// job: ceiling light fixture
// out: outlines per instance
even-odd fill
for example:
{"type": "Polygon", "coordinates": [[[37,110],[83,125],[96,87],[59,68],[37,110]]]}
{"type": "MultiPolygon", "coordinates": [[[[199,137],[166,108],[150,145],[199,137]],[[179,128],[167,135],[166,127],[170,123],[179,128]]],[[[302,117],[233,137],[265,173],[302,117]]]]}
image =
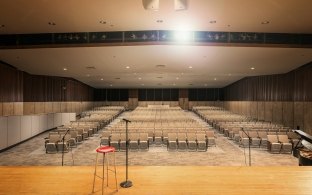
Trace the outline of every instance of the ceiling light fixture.
{"type": "Polygon", "coordinates": [[[215,82],[217,79],[218,78],[214,78],[215,82]]]}
{"type": "Polygon", "coordinates": [[[107,22],[103,20],[102,20],[98,23],[102,24],[106,24],[107,22]]]}
{"type": "Polygon", "coordinates": [[[175,41],[180,42],[188,42],[192,40],[192,32],[190,31],[174,31],[173,37],[175,41]]]}
{"type": "Polygon", "coordinates": [[[191,69],[194,67],[190,66],[187,68],[191,69]]]}
{"type": "Polygon", "coordinates": [[[131,66],[126,66],[126,69],[129,69],[130,67],[131,66]]]}
{"type": "Polygon", "coordinates": [[[114,85],[110,84],[110,88],[111,87],[114,85]]]}
{"type": "Polygon", "coordinates": [[[143,78],[140,77],[137,79],[141,80],[143,78]]]}
{"type": "Polygon", "coordinates": [[[103,81],[104,79],[103,78],[99,79],[103,81]]]}
{"type": "Polygon", "coordinates": [[[176,77],[176,80],[180,79],[178,78],[180,77],[176,77]]]}
{"type": "Polygon", "coordinates": [[[255,68],[253,67],[250,68],[251,70],[255,70],[255,68]]]}
{"type": "Polygon", "coordinates": [[[67,68],[63,68],[64,71],[67,71],[67,68]]]}
{"type": "Polygon", "coordinates": [[[86,74],[87,77],[90,77],[90,74],[86,74]]]}

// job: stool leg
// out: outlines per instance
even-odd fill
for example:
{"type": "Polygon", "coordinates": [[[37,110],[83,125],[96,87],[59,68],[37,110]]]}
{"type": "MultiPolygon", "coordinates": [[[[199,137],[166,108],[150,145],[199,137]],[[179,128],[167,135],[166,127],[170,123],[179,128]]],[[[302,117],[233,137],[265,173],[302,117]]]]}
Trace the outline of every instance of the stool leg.
{"type": "Polygon", "coordinates": [[[117,178],[116,168],[115,157],[115,152],[113,152],[114,154],[114,168],[115,174],[116,188],[117,193],[118,191],[117,178]]]}
{"type": "Polygon", "coordinates": [[[109,155],[110,155],[109,153],[107,157],[106,160],[106,174],[107,188],[108,186],[108,181],[109,175],[108,177],[109,164],[109,160],[110,156],[109,155]]]}
{"type": "Polygon", "coordinates": [[[93,184],[93,188],[92,192],[94,193],[95,182],[96,172],[97,166],[98,156],[98,152],[96,155],[95,167],[94,176],[93,184]]]}
{"type": "Polygon", "coordinates": [[[105,173],[104,175],[105,171],[104,173],[105,167],[105,163],[104,165],[105,159],[105,153],[103,153],[103,173],[102,177],[103,175],[102,182],[102,195],[103,195],[104,187],[104,183],[105,173]]]}

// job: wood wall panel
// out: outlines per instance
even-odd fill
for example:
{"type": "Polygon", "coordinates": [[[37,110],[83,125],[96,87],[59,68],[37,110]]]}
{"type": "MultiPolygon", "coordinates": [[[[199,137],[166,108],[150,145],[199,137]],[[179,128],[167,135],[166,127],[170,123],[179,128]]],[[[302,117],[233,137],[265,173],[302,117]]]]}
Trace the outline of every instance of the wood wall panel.
{"type": "Polygon", "coordinates": [[[14,114],[14,109],[13,102],[3,102],[2,107],[3,107],[2,110],[3,108],[2,114],[3,112],[3,116],[10,116],[14,114]]]}
{"type": "Polygon", "coordinates": [[[258,102],[257,103],[257,109],[256,107],[257,111],[257,115],[256,118],[260,120],[265,120],[265,103],[266,102],[260,101],[258,102]]]}
{"type": "Polygon", "coordinates": [[[283,123],[283,111],[282,102],[273,102],[273,111],[272,118],[273,116],[272,120],[274,123],[281,124],[283,123]]]}
{"type": "Polygon", "coordinates": [[[23,111],[23,102],[14,102],[13,105],[14,111],[13,115],[23,115],[24,114],[23,111]]]}
{"type": "Polygon", "coordinates": [[[53,113],[53,102],[45,102],[45,113],[53,113]]]}
{"type": "Polygon", "coordinates": [[[61,111],[61,106],[60,102],[53,102],[53,113],[60,113],[61,111]]]}
{"type": "Polygon", "coordinates": [[[0,102],[0,116],[3,116],[3,104],[4,103],[0,102]]]}
{"type": "Polygon", "coordinates": [[[300,129],[304,129],[304,103],[302,102],[294,102],[294,126],[295,128],[299,127],[300,129]]]}
{"type": "Polygon", "coordinates": [[[265,114],[264,112],[265,121],[273,121],[273,103],[271,102],[265,102],[264,104],[265,114]]]}
{"type": "Polygon", "coordinates": [[[34,102],[25,102],[24,101],[23,106],[24,115],[28,115],[36,113],[35,112],[35,106],[34,102]]]}
{"type": "Polygon", "coordinates": [[[308,134],[312,135],[312,102],[304,102],[304,129],[308,134]]]}
{"type": "Polygon", "coordinates": [[[292,102],[282,102],[283,106],[283,123],[284,125],[289,127],[294,128],[294,103],[292,102]]]}
{"type": "Polygon", "coordinates": [[[253,118],[257,118],[258,114],[257,112],[259,112],[257,110],[258,106],[257,102],[252,101],[251,103],[250,101],[250,116],[253,118]]]}
{"type": "Polygon", "coordinates": [[[40,114],[45,112],[45,103],[43,102],[34,102],[35,108],[35,114],[40,114]]]}

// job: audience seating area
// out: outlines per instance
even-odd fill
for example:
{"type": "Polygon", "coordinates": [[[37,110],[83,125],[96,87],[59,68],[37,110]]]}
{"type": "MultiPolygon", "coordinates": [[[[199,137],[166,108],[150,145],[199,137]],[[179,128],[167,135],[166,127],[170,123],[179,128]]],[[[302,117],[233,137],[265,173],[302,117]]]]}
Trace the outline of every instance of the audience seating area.
{"type": "MultiPolygon", "coordinates": [[[[169,151],[181,150],[198,151],[206,151],[208,146],[216,146],[214,131],[210,128],[202,124],[190,117],[190,113],[185,112],[179,107],[171,107],[164,105],[154,106],[152,107],[138,107],[126,118],[132,122],[128,124],[129,137],[128,138],[130,150],[148,150],[150,146],[166,146],[169,151]]],[[[105,128],[101,137],[101,144],[114,146],[119,151],[124,151],[126,141],[125,130],[126,126],[125,122],[122,120],[113,126],[105,128]]]]}
{"type": "Polygon", "coordinates": [[[97,107],[92,111],[84,112],[80,115],[83,117],[75,121],[71,121],[70,123],[63,126],[58,127],[50,132],[47,138],[45,138],[45,143],[46,153],[68,152],[70,147],[76,147],[80,143],[97,133],[97,132],[108,124],[124,111],[124,107],[112,106],[106,107],[97,107]],[[62,142],[64,138],[64,143],[62,142]]]}
{"type": "Polygon", "coordinates": [[[270,122],[260,121],[255,121],[248,117],[232,113],[221,108],[217,107],[202,106],[200,107],[193,107],[193,111],[200,117],[215,128],[222,134],[229,139],[240,145],[242,147],[249,147],[249,143],[251,147],[266,147],[270,153],[292,153],[292,148],[299,142],[299,138],[296,134],[291,131],[291,129],[280,124],[275,124],[270,122]]]}

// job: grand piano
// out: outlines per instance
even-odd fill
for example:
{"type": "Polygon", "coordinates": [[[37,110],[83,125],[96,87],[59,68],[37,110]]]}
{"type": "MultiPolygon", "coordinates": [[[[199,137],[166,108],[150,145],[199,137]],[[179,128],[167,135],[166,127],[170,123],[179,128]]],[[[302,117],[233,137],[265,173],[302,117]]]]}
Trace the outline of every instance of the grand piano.
{"type": "Polygon", "coordinates": [[[295,146],[293,150],[293,154],[299,159],[299,166],[312,166],[312,136],[300,130],[294,130],[294,132],[300,136],[300,139],[296,146],[295,146]]]}

